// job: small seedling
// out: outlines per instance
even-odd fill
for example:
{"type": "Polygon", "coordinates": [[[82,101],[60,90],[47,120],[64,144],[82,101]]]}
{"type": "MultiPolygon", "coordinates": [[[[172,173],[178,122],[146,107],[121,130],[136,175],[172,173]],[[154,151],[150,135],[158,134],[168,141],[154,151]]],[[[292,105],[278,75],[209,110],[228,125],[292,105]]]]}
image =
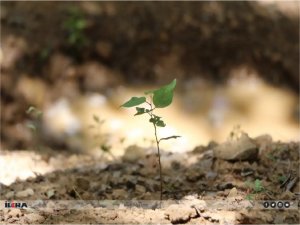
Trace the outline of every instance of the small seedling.
{"type": "Polygon", "coordinates": [[[87,44],[87,38],[83,31],[87,28],[87,24],[86,20],[79,9],[75,8],[70,8],[67,19],[64,23],[64,28],[67,32],[68,34],[68,43],[72,46],[79,49],[85,45],[87,44]]]}
{"type": "Polygon", "coordinates": [[[258,194],[264,192],[266,190],[263,186],[261,180],[257,179],[252,183],[248,181],[246,183],[246,187],[247,185],[250,189],[250,193],[248,195],[247,193],[246,199],[251,200],[253,200],[253,196],[254,194],[258,194]]]}
{"type": "Polygon", "coordinates": [[[173,92],[175,88],[176,84],[176,78],[171,83],[160,88],[155,90],[149,91],[144,92],[145,96],[141,97],[133,97],[128,101],[124,103],[121,107],[130,108],[130,107],[136,107],[136,108],[136,112],[135,116],[146,114],[150,117],[149,122],[153,124],[154,129],[154,133],[157,149],[157,153],[159,165],[160,185],[160,200],[162,200],[163,185],[162,174],[161,160],[160,151],[160,142],[164,140],[175,139],[181,137],[176,135],[167,137],[159,138],[157,132],[158,127],[165,127],[166,125],[160,116],[153,113],[156,108],[164,108],[168,106],[172,103],[173,99],[173,92]],[[148,107],[137,107],[142,104],[146,105],[148,107]]]}
{"type": "Polygon", "coordinates": [[[105,120],[101,119],[96,115],[93,115],[93,119],[95,123],[95,125],[91,125],[90,128],[96,129],[96,134],[94,137],[97,141],[97,145],[99,145],[100,150],[104,153],[106,153],[110,155],[111,157],[115,159],[115,157],[112,153],[111,150],[112,146],[108,144],[107,143],[107,137],[105,137],[109,134],[103,134],[102,131],[102,127],[105,122],[105,120]]]}
{"type": "Polygon", "coordinates": [[[253,189],[255,193],[259,193],[263,191],[264,189],[264,188],[260,180],[258,179],[256,179],[254,183],[254,188],[253,189]]]}
{"type": "MultiPolygon", "coordinates": [[[[32,119],[27,125],[26,123],[27,128],[29,128],[30,129],[32,133],[34,138],[34,141],[37,145],[38,139],[38,134],[40,130],[42,117],[43,113],[42,111],[38,109],[33,106],[31,106],[26,110],[26,114],[30,115],[32,118],[32,119]]],[[[39,151],[39,146],[38,149],[39,151]]]]}

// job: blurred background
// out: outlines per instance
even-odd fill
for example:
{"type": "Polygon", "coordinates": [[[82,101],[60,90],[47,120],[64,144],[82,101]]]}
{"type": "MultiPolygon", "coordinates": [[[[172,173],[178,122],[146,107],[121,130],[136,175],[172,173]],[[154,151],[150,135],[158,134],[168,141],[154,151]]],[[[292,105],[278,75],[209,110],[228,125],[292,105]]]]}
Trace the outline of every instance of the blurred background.
{"type": "Polygon", "coordinates": [[[158,110],[157,114],[163,117],[167,126],[159,130],[160,137],[181,134],[182,138],[162,143],[164,150],[182,152],[191,150],[198,145],[205,145],[212,141],[223,142],[235,131],[241,130],[253,137],[268,133],[274,140],[289,141],[299,141],[299,1],[205,2],[85,2],[1,2],[1,137],[0,148],[12,150],[38,150],[49,149],[79,152],[96,152],[109,151],[115,155],[121,154],[125,147],[134,144],[147,147],[153,145],[153,129],[146,116],[133,117],[134,111],[118,107],[132,96],[141,96],[145,90],[156,88],[177,78],[174,103],[166,109],[158,110]]]}

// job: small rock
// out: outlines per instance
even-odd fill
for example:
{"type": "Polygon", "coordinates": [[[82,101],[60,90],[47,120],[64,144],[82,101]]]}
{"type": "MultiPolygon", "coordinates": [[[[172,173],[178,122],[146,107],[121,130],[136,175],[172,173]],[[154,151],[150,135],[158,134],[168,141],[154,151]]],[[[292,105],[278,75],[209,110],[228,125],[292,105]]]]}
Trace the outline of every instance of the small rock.
{"type": "Polygon", "coordinates": [[[135,188],[136,191],[141,193],[145,193],[146,192],[146,188],[144,186],[140,185],[136,185],[135,188]]]}
{"type": "Polygon", "coordinates": [[[26,214],[25,217],[26,222],[27,222],[31,224],[40,224],[40,223],[44,222],[45,218],[42,216],[38,214],[34,213],[29,213],[31,214],[26,214]]]}
{"type": "Polygon", "coordinates": [[[55,193],[55,190],[53,189],[51,189],[47,191],[46,194],[49,199],[52,199],[50,198],[54,197],[55,193]]]}
{"type": "Polygon", "coordinates": [[[196,196],[190,195],[188,195],[183,198],[182,203],[187,206],[193,207],[202,212],[207,208],[207,205],[205,201],[203,200],[198,199],[196,196]]]}
{"type": "Polygon", "coordinates": [[[214,157],[221,159],[228,160],[244,160],[255,159],[257,156],[258,151],[257,147],[253,142],[248,136],[248,135],[244,133],[243,132],[241,136],[238,140],[226,142],[218,146],[213,149],[214,155],[214,157]]]}
{"type": "Polygon", "coordinates": [[[195,209],[188,206],[176,205],[171,205],[166,209],[165,214],[165,218],[171,221],[171,223],[175,224],[176,223],[184,223],[188,222],[191,218],[194,218],[198,216],[196,211],[195,209]]]}
{"type": "Polygon", "coordinates": [[[128,194],[125,190],[121,189],[114,189],[112,194],[113,198],[119,198],[123,199],[128,197],[128,194]]]}
{"type": "Polygon", "coordinates": [[[272,143],[272,137],[270,135],[266,134],[262,135],[261,135],[254,138],[254,140],[257,146],[259,146],[260,151],[262,151],[266,149],[266,147],[272,143]]]}
{"type": "Polygon", "coordinates": [[[135,162],[145,157],[146,154],[144,153],[146,152],[145,149],[135,145],[132,145],[128,147],[125,151],[123,158],[124,161],[131,162],[135,162]]]}
{"type": "Polygon", "coordinates": [[[13,191],[11,191],[7,193],[6,192],[5,197],[7,199],[12,199],[14,196],[15,192],[13,191]]]}
{"type": "Polygon", "coordinates": [[[231,189],[227,197],[228,198],[232,198],[236,197],[238,192],[236,188],[235,187],[231,189]]]}
{"type": "Polygon", "coordinates": [[[30,188],[27,189],[23,191],[20,191],[16,193],[16,197],[19,198],[23,198],[28,197],[34,195],[34,191],[30,188]]]}
{"type": "Polygon", "coordinates": [[[150,192],[146,192],[143,196],[143,199],[146,200],[153,200],[153,196],[150,192]]]}

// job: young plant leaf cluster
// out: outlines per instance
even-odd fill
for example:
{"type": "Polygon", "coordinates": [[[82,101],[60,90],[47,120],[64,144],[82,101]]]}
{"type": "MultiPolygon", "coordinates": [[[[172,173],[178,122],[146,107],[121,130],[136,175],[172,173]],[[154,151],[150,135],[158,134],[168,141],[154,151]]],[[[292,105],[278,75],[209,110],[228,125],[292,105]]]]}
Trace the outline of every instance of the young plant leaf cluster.
{"type": "Polygon", "coordinates": [[[176,86],[176,78],[172,82],[158,89],[144,92],[146,96],[138,97],[133,97],[122,105],[120,106],[126,108],[135,107],[136,111],[135,116],[146,114],[150,116],[149,122],[153,124],[155,140],[157,145],[158,157],[160,177],[160,198],[162,201],[162,174],[160,158],[160,141],[172,139],[180,137],[175,135],[159,139],[157,133],[157,127],[165,127],[166,123],[161,119],[163,118],[153,113],[156,108],[164,108],[170,105],[173,100],[174,90],[176,86]],[[144,104],[148,105],[148,108],[142,107],[136,107],[142,105],[140,104],[144,104]],[[150,98],[150,101],[147,101],[147,97],[150,98]]]}
{"type": "Polygon", "coordinates": [[[147,101],[146,97],[145,96],[141,97],[133,97],[128,101],[121,106],[127,108],[133,107],[146,103],[150,106],[150,109],[149,109],[142,107],[136,107],[136,114],[133,116],[141,115],[147,113],[149,114],[151,118],[150,118],[149,122],[154,124],[156,126],[161,127],[165,127],[166,125],[162,118],[154,114],[153,112],[155,108],[164,108],[168,106],[172,103],[173,97],[173,92],[175,88],[176,84],[176,79],[174,79],[171,83],[162,87],[158,89],[144,92],[148,96],[152,97],[152,103],[147,101]],[[153,107],[154,104],[154,109],[153,107]]]}

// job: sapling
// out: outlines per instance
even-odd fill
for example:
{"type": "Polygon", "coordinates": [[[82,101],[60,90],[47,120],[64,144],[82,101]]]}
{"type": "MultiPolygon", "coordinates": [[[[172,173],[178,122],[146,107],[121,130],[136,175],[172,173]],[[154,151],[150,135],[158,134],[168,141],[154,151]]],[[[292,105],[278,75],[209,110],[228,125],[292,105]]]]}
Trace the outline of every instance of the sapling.
{"type": "Polygon", "coordinates": [[[32,120],[28,123],[26,125],[28,129],[30,129],[33,135],[34,142],[37,146],[37,150],[40,150],[40,148],[38,144],[39,134],[41,127],[43,112],[35,107],[34,106],[30,106],[26,111],[26,114],[30,115],[32,118],[32,120]]]}
{"type": "Polygon", "coordinates": [[[100,119],[97,115],[93,115],[93,119],[95,123],[95,125],[90,125],[89,128],[96,128],[96,130],[97,134],[93,137],[98,140],[97,145],[99,144],[100,149],[103,153],[107,153],[108,154],[114,159],[115,159],[115,157],[112,153],[111,150],[112,146],[107,144],[107,134],[102,133],[102,127],[105,122],[105,120],[100,119]]]}
{"type": "Polygon", "coordinates": [[[154,113],[155,109],[160,108],[164,108],[168,106],[172,103],[173,97],[173,92],[175,88],[176,84],[176,78],[172,82],[158,89],[144,92],[145,96],[139,97],[133,97],[128,101],[124,103],[121,107],[126,107],[124,108],[136,107],[136,108],[136,112],[135,116],[146,114],[150,117],[149,122],[153,124],[155,140],[157,148],[157,153],[159,166],[160,188],[160,200],[162,200],[163,187],[162,172],[161,162],[160,149],[160,142],[164,140],[175,139],[181,136],[176,135],[160,138],[158,136],[157,131],[158,127],[165,127],[166,125],[162,118],[154,113]],[[137,107],[142,104],[146,107],[137,107]]]}

